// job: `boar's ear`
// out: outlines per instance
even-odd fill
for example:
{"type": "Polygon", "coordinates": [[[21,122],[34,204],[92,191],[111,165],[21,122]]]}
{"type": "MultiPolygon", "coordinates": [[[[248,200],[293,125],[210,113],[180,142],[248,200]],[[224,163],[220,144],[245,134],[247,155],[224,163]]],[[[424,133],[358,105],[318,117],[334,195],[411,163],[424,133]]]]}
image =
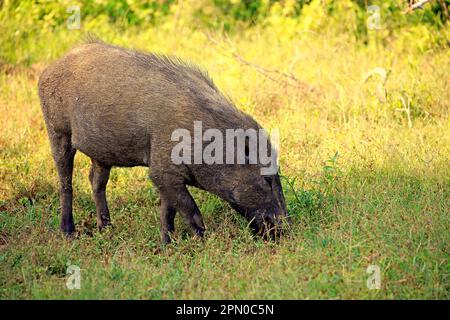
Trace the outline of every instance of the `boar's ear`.
{"type": "Polygon", "coordinates": [[[273,175],[268,175],[264,176],[264,178],[269,185],[270,185],[272,189],[278,192],[282,191],[281,190],[281,181],[278,173],[273,175]]]}
{"type": "Polygon", "coordinates": [[[281,181],[279,174],[276,174],[271,177],[273,177],[272,190],[274,193],[280,206],[281,207],[285,208],[286,206],[284,195],[282,190],[282,186],[281,181]]]}

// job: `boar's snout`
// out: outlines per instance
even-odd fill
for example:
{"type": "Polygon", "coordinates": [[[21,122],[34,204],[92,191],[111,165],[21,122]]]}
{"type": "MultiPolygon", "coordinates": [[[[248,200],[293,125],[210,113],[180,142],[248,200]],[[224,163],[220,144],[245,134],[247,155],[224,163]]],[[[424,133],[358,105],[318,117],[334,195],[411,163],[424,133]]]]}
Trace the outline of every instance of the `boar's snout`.
{"type": "Polygon", "coordinates": [[[271,239],[273,240],[277,239],[286,232],[287,228],[290,223],[289,219],[287,215],[285,206],[279,206],[274,208],[268,209],[260,209],[256,210],[250,214],[252,220],[251,225],[254,232],[262,237],[267,240],[271,239]]]}
{"type": "Polygon", "coordinates": [[[267,239],[275,239],[282,235],[286,230],[290,222],[287,212],[285,201],[279,176],[277,175],[261,177],[260,184],[250,190],[246,189],[243,191],[236,188],[239,195],[240,201],[232,203],[232,207],[237,211],[245,216],[250,221],[250,226],[255,233],[267,239]]]}

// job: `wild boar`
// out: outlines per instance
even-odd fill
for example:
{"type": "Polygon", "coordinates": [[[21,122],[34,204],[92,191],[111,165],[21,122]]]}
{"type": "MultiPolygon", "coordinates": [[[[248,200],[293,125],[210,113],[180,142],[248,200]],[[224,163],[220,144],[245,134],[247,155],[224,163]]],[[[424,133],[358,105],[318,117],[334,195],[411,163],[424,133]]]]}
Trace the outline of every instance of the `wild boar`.
{"type": "MultiPolygon", "coordinates": [[[[111,223],[106,197],[106,188],[111,168],[115,166],[123,167],[146,166],[150,168],[150,178],[160,193],[160,206],[161,238],[163,243],[170,243],[176,211],[180,213],[196,235],[203,236],[205,227],[201,214],[186,186],[194,186],[213,193],[228,202],[234,209],[247,218],[256,233],[273,235],[273,230],[280,226],[286,214],[286,207],[278,172],[266,175],[261,174],[261,163],[248,163],[249,149],[249,138],[245,137],[246,163],[225,163],[221,161],[214,163],[197,162],[173,163],[173,151],[177,144],[174,133],[178,130],[192,130],[195,123],[201,123],[204,129],[213,129],[222,133],[230,129],[262,129],[253,118],[236,108],[229,98],[221,93],[206,72],[192,64],[162,55],[148,54],[111,45],[98,41],[91,41],[77,46],[63,57],[45,69],[39,79],[39,96],[54,159],[60,181],[61,229],[64,234],[71,235],[75,230],[72,212],[72,177],[74,157],[77,149],[92,159],[89,177],[92,187],[97,217],[97,225],[100,230],[111,223]]],[[[192,145],[187,145],[188,152],[192,145]]]]}

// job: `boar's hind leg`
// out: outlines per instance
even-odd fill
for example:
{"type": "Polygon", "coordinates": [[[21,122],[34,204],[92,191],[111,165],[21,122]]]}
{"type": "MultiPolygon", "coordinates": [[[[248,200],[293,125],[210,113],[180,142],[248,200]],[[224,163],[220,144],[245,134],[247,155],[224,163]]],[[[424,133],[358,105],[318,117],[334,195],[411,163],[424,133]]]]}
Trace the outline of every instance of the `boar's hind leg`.
{"type": "Polygon", "coordinates": [[[174,224],[174,220],[176,213],[176,209],[171,205],[166,197],[162,193],[160,194],[161,202],[160,212],[161,234],[161,239],[163,244],[167,244],[171,242],[171,235],[175,229],[174,224]]]}
{"type": "Polygon", "coordinates": [[[67,235],[72,234],[75,230],[72,211],[72,200],[73,196],[72,183],[73,163],[76,150],[72,147],[71,142],[70,135],[64,134],[60,134],[53,132],[49,132],[50,142],[51,142],[52,152],[59,178],[60,186],[60,202],[62,215],[60,228],[63,233],[67,235]]]}
{"type": "Polygon", "coordinates": [[[111,166],[105,166],[96,161],[92,159],[92,163],[89,175],[89,180],[90,180],[93,192],[93,198],[95,203],[96,209],[97,221],[97,225],[100,231],[106,226],[110,225],[110,217],[106,199],[106,187],[109,177],[111,166]]]}

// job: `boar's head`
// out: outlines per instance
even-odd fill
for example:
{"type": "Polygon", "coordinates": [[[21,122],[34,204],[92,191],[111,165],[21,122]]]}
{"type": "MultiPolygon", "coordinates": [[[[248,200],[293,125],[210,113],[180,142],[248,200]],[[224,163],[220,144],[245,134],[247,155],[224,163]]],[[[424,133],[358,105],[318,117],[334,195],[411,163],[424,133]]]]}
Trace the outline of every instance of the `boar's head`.
{"type": "Polygon", "coordinates": [[[267,237],[273,238],[280,234],[284,225],[287,221],[287,213],[285,201],[280,180],[278,173],[264,176],[257,170],[249,165],[243,165],[238,168],[234,168],[229,176],[235,178],[229,182],[231,192],[228,191],[225,198],[236,211],[246,217],[255,233],[267,237]]]}
{"type": "Polygon", "coordinates": [[[214,193],[229,203],[231,207],[248,220],[250,226],[255,233],[262,236],[267,239],[274,239],[281,234],[290,220],[287,215],[286,205],[282,189],[280,178],[278,173],[271,175],[262,175],[258,165],[245,164],[225,165],[204,166],[201,175],[196,175],[196,180],[200,185],[201,188],[214,193]]]}

